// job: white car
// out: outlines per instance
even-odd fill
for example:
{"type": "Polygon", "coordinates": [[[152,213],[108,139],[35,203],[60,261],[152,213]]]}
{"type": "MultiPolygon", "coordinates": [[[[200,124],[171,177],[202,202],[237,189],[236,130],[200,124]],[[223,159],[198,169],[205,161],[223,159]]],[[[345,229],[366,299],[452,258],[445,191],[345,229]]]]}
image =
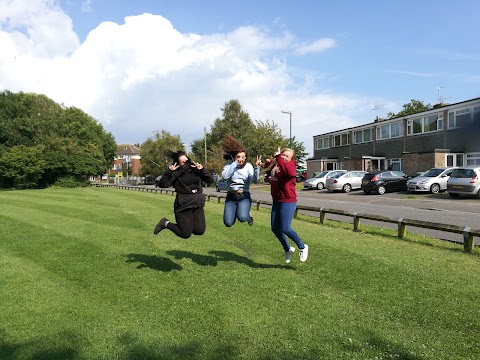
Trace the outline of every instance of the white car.
{"type": "Polygon", "coordinates": [[[339,173],[331,177],[326,180],[326,189],[334,191],[342,191],[346,193],[350,192],[351,190],[360,189],[364,175],[368,172],[364,171],[348,171],[344,173],[339,173]]]}
{"type": "Polygon", "coordinates": [[[454,168],[432,168],[424,173],[420,176],[415,177],[407,181],[407,188],[409,191],[430,192],[434,194],[447,190],[447,182],[454,168]]]}
{"type": "Polygon", "coordinates": [[[308,179],[304,181],[304,189],[316,189],[321,190],[325,188],[326,180],[331,177],[337,174],[342,174],[346,172],[346,170],[332,170],[330,171],[325,171],[317,173],[316,173],[315,177],[308,179]]]}

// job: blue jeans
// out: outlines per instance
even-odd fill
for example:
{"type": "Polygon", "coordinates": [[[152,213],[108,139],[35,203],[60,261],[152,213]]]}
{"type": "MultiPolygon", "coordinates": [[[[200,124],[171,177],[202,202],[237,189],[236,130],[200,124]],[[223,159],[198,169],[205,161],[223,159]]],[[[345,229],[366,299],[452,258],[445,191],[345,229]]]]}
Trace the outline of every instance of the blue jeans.
{"type": "Polygon", "coordinates": [[[285,251],[289,251],[290,247],[285,235],[295,242],[299,249],[303,249],[305,246],[304,244],[298,235],[291,227],[291,222],[292,222],[296,207],[297,202],[274,202],[272,206],[271,215],[271,229],[280,242],[285,251]]]}
{"type": "Polygon", "coordinates": [[[230,192],[228,192],[226,198],[224,210],[224,214],[223,218],[225,226],[230,227],[234,224],[237,218],[241,222],[245,222],[250,219],[251,198],[250,193],[246,192],[238,195],[230,192]]]}

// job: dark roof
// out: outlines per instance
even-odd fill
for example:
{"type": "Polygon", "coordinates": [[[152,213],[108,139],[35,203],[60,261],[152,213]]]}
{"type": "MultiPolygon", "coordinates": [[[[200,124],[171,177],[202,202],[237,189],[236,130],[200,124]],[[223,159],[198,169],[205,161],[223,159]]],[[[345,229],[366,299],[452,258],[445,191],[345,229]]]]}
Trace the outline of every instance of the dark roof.
{"type": "Polygon", "coordinates": [[[365,127],[370,125],[381,124],[383,120],[384,121],[388,121],[396,119],[401,119],[407,117],[416,116],[425,112],[429,112],[433,110],[437,110],[445,107],[449,107],[458,105],[464,103],[473,101],[480,100],[480,98],[476,98],[468,100],[467,100],[456,103],[450,104],[442,104],[442,106],[438,107],[434,107],[431,109],[420,112],[419,113],[411,114],[404,116],[395,117],[386,119],[382,119],[381,121],[376,120],[370,123],[367,123],[348,128],[341,129],[325,133],[314,135],[314,137],[317,137],[345,132],[350,131],[357,128],[365,127]]]}
{"type": "Polygon", "coordinates": [[[127,144],[121,144],[117,145],[116,155],[139,155],[140,153],[141,148],[133,145],[127,144]]]}

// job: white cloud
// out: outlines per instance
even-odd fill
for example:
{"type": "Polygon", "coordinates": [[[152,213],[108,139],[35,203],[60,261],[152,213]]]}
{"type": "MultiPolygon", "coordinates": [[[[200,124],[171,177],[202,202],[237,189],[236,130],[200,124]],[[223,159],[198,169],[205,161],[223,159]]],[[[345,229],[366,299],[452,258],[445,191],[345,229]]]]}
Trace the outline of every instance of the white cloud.
{"type": "MultiPolygon", "coordinates": [[[[205,35],[179,33],[169,21],[161,16],[148,14],[126,17],[123,24],[103,22],[90,32],[81,45],[72,29],[71,19],[58,7],[57,2],[46,0],[16,0],[7,2],[0,0],[0,89],[42,93],[67,106],[79,107],[96,118],[114,135],[119,143],[142,143],[156,131],[164,129],[173,134],[179,134],[185,143],[189,143],[203,135],[202,129],[209,129],[215,118],[221,116],[221,108],[227,100],[238,99],[253,120],[276,121],[287,137],[289,131],[288,118],[281,110],[292,110],[292,131],[297,140],[304,142],[308,151],[312,153],[313,135],[353,126],[353,119],[358,117],[360,108],[368,109],[369,100],[315,93],[311,79],[305,79],[303,84],[297,85],[289,71],[283,52],[295,46],[292,35],[288,33],[277,36],[272,35],[265,29],[254,27],[241,27],[232,32],[205,35]]],[[[297,52],[305,54],[312,51],[320,51],[336,44],[333,40],[326,39],[298,48],[297,52]]],[[[374,114],[366,114],[367,118],[373,119],[374,114]]]]}
{"type": "Polygon", "coordinates": [[[328,49],[332,48],[336,46],[336,42],[334,39],[328,38],[323,38],[321,39],[320,39],[310,43],[306,43],[301,45],[295,49],[295,55],[306,55],[312,53],[317,53],[322,52],[328,49]]]}
{"type": "Polygon", "coordinates": [[[81,5],[81,11],[85,13],[88,13],[93,11],[92,6],[93,0],[85,0],[81,5]]]}

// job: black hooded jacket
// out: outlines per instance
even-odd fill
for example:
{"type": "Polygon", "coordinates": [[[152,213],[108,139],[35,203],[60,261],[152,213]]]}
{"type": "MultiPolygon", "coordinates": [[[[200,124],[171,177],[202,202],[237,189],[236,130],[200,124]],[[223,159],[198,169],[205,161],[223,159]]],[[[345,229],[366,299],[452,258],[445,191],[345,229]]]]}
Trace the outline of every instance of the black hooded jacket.
{"type": "Polygon", "coordinates": [[[205,196],[203,193],[202,182],[209,184],[213,183],[214,179],[211,173],[207,169],[203,168],[199,170],[190,166],[190,163],[187,164],[173,171],[169,169],[163,174],[160,180],[160,187],[167,187],[171,186],[175,188],[176,196],[174,207],[174,211],[177,212],[190,208],[203,207],[205,204],[205,196]]]}

